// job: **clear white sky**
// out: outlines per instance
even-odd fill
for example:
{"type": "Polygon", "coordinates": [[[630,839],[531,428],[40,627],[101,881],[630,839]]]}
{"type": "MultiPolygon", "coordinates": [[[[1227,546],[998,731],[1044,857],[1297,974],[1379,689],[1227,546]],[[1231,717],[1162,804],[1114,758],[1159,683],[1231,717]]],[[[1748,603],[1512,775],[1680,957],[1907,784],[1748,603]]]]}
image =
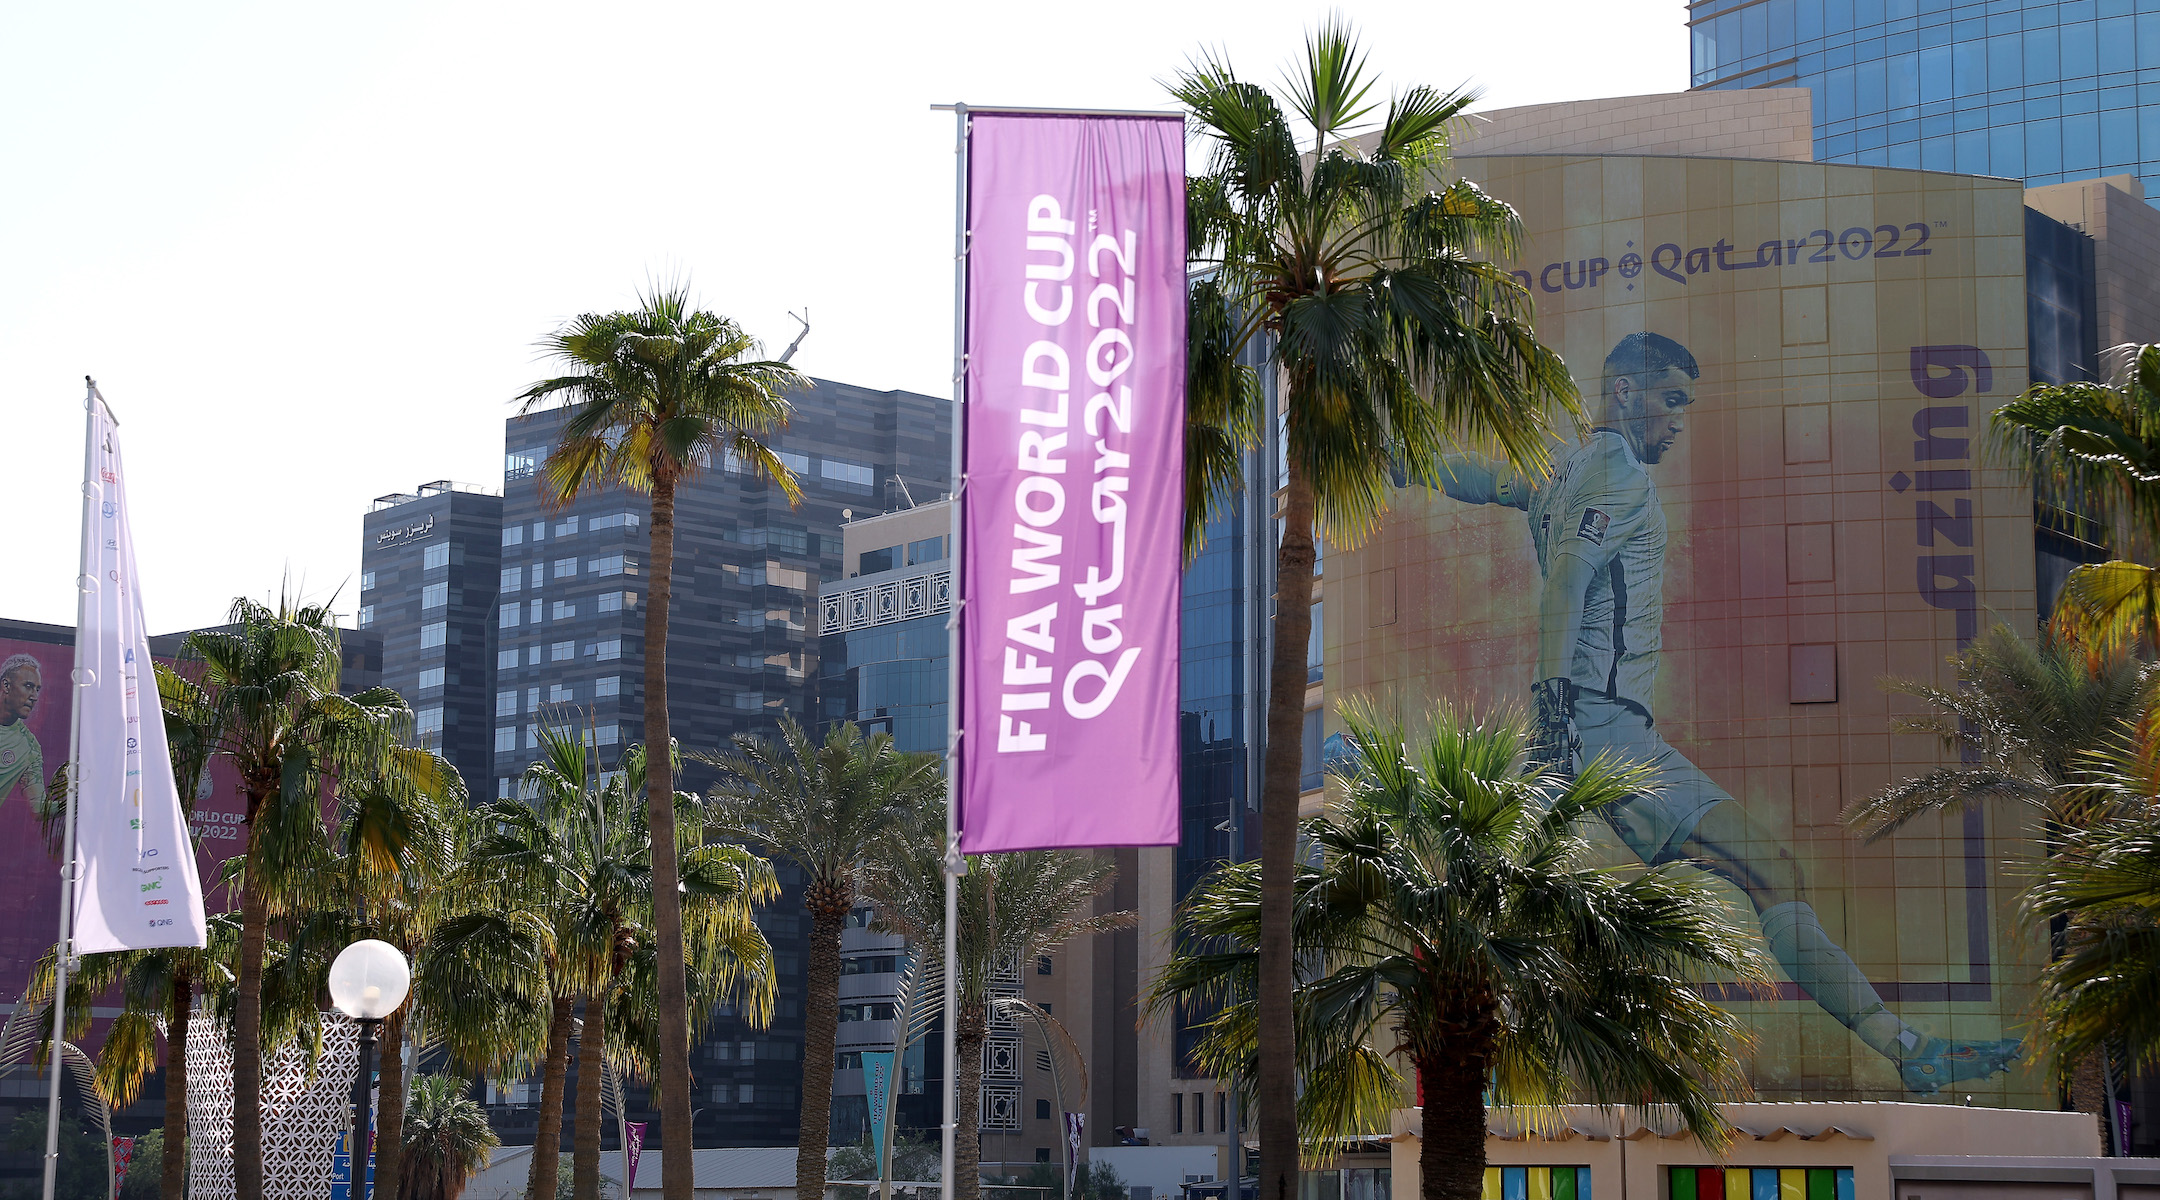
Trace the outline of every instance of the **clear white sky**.
{"type": "MultiPolygon", "coordinates": [[[[216,622],[236,594],[274,595],[285,577],[351,612],[367,500],[441,477],[499,485],[506,401],[542,373],[533,342],[575,313],[626,306],[649,278],[686,276],[707,306],[740,319],[776,353],[796,331],[786,312],[809,308],[814,328],[795,365],[824,378],[945,395],[951,344],[952,117],[927,110],[933,102],[1163,108],[1163,80],[1201,46],[1219,47],[1246,74],[1272,78],[1325,8],[1314,4],[1099,0],[1083,5],[1001,3],[379,3],[365,5],[102,3],[12,5],[0,22],[0,489],[0,616],[73,622],[84,373],[96,375],[123,424],[148,620],[157,632],[216,622]]],[[[1688,64],[1682,0],[1418,0],[1349,6],[1384,82],[1482,85],[1487,107],[1684,89],[1688,64]]]]}

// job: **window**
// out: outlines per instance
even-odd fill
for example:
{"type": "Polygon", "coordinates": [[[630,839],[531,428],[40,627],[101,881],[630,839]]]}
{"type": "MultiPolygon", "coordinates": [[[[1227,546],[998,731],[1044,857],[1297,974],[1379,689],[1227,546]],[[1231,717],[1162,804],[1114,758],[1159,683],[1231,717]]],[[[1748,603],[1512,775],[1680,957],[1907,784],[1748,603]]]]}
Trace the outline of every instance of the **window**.
{"type": "MultiPolygon", "coordinates": [[[[1040,1120],[1047,1120],[1051,1118],[1051,1106],[1048,1099],[1038,1098],[1035,1103],[1036,1113],[1036,1118],[1040,1120]]],[[[1042,1157],[1041,1161],[1047,1161],[1047,1148],[1037,1151],[1042,1157]]]]}
{"type": "Polygon", "coordinates": [[[1053,966],[1051,956],[1038,956],[1036,963],[1036,973],[1041,976],[1049,976],[1053,974],[1053,966]]]}
{"type": "Polygon", "coordinates": [[[875,920],[875,909],[866,906],[851,909],[844,920],[844,927],[849,928],[869,928],[875,920]]]}
{"type": "Polygon", "coordinates": [[[1229,1132],[1229,1119],[1226,1100],[1227,1093],[1223,1092],[1215,1092],[1217,1121],[1215,1126],[1219,1132],[1229,1132]]]}
{"type": "Polygon", "coordinates": [[[361,605],[358,611],[357,623],[360,628],[369,628],[374,624],[375,605],[361,605]]]}
{"type": "Polygon", "coordinates": [[[806,455],[780,450],[774,450],[775,456],[792,472],[798,475],[808,474],[810,467],[810,460],[806,455]]]}
{"type": "Polygon", "coordinates": [[[766,611],[762,609],[743,609],[736,612],[736,623],[752,629],[764,628],[766,621],[766,611]]]}
{"type": "Polygon", "coordinates": [[[839,1020],[843,1022],[860,1021],[888,1021],[894,1019],[894,1010],[895,1006],[893,1002],[866,1002],[864,1003],[843,1003],[839,1005],[839,1020]]]}
{"type": "Polygon", "coordinates": [[[736,709],[748,711],[763,708],[764,698],[761,692],[752,691],[734,692],[733,705],[736,709]]]}
{"type": "Polygon", "coordinates": [[[871,466],[833,457],[824,457],[820,464],[820,472],[824,479],[833,483],[842,489],[867,495],[874,489],[875,471],[871,466]]]}
{"type": "Polygon", "coordinates": [[[835,1054],[835,1070],[859,1070],[863,1068],[862,1051],[842,1051],[835,1054]]]}
{"type": "Polygon", "coordinates": [[[772,526],[766,530],[766,544],[769,548],[801,554],[807,551],[809,540],[807,528],[784,526],[772,526]]]}
{"type": "Polygon", "coordinates": [[[747,566],[741,569],[739,576],[740,582],[746,586],[763,586],[767,581],[765,564],[760,564],[755,566],[747,566]]]}
{"type": "Polygon", "coordinates": [[[446,567],[450,561],[450,545],[446,542],[437,542],[429,545],[424,549],[423,560],[423,570],[431,570],[446,567]]]}
{"type": "Polygon", "coordinates": [[[521,545],[524,540],[524,528],[521,524],[504,527],[502,534],[502,545],[507,546],[521,545]]]}
{"type": "Polygon", "coordinates": [[[841,974],[845,976],[867,974],[883,974],[897,972],[898,955],[863,955],[843,958],[841,974]]]}
{"type": "Polygon", "coordinates": [[[1308,683],[1321,681],[1324,671],[1324,600],[1313,604],[1311,608],[1311,622],[1307,650],[1308,683]]]}
{"type": "Polygon", "coordinates": [[[516,628],[521,622],[522,605],[518,601],[500,605],[499,628],[516,628]]]}
{"type": "Polygon", "coordinates": [[[563,601],[557,601],[553,603],[552,620],[561,621],[575,617],[577,609],[574,603],[563,601]]]}
{"type": "Polygon", "coordinates": [[[1184,1107],[1185,1095],[1181,1092],[1173,1092],[1171,1098],[1173,1133],[1185,1133],[1185,1124],[1184,1107]]]}
{"type": "Polygon", "coordinates": [[[601,641],[596,644],[597,659],[601,661],[612,661],[620,658],[622,651],[622,643],[620,639],[610,639],[601,641]]]}
{"type": "Polygon", "coordinates": [[[908,543],[906,550],[908,565],[917,565],[936,561],[945,557],[944,543],[946,538],[942,535],[908,543]]]}
{"type": "Polygon", "coordinates": [[[587,531],[594,531],[613,528],[636,529],[640,523],[639,514],[632,512],[623,512],[592,517],[586,523],[587,531]]]}
{"type": "Polygon", "coordinates": [[[423,586],[421,606],[423,610],[447,606],[447,582],[441,582],[423,586]]]}
{"type": "Polygon", "coordinates": [[[1036,1070],[1046,1073],[1053,1072],[1053,1067],[1050,1052],[1046,1050],[1038,1050],[1035,1056],[1036,1070]]]}
{"type": "Polygon", "coordinates": [[[627,574],[635,575],[638,571],[638,565],[622,554],[588,559],[586,569],[589,574],[605,577],[627,574]]]}
{"type": "Polygon", "coordinates": [[[747,1062],[755,1059],[755,1043],[748,1041],[739,1042],[739,1060],[747,1062]]]}
{"type": "Polygon", "coordinates": [[[539,447],[505,452],[505,480],[515,480],[527,478],[533,475],[544,453],[539,447]]]}
{"type": "Polygon", "coordinates": [[[541,648],[537,643],[527,648],[527,665],[530,666],[538,665],[541,660],[541,648]]]}
{"type": "MultiPolygon", "coordinates": [[[[1050,1147],[1036,1147],[1034,1150],[1036,1163],[1047,1163],[1052,1162],[1050,1147]]],[[[1038,1109],[1047,1108],[1047,1101],[1038,1100],[1038,1109]]]]}
{"type": "Polygon", "coordinates": [[[578,560],[574,557],[554,559],[552,574],[554,578],[562,578],[576,576],[578,560]]]}
{"type": "Polygon", "coordinates": [[[447,626],[445,622],[437,622],[421,626],[420,645],[422,649],[435,648],[445,646],[447,639],[447,626]]]}
{"type": "Polygon", "coordinates": [[[636,593],[624,592],[607,592],[600,595],[597,601],[597,611],[602,613],[623,611],[636,605],[636,593]]]}
{"type": "Polygon", "coordinates": [[[439,738],[444,722],[442,705],[433,705],[416,711],[415,731],[416,739],[424,743],[433,742],[439,738]]]}
{"type": "Polygon", "coordinates": [[[497,658],[497,670],[514,670],[519,664],[519,650],[515,647],[499,650],[497,658]]]}
{"type": "Polygon", "coordinates": [[[594,735],[595,745],[616,745],[620,739],[620,726],[612,724],[598,726],[594,735]]]}
{"type": "Polygon", "coordinates": [[[444,667],[434,667],[421,670],[418,675],[417,688],[422,691],[444,687],[446,671],[444,667]]]}
{"type": "MultiPolygon", "coordinates": [[[[495,732],[494,750],[498,753],[513,753],[517,747],[517,730],[515,726],[499,726],[495,732]]],[[[506,777],[501,783],[508,785],[510,781],[506,777]]],[[[502,794],[507,798],[507,786],[502,794]]]]}
{"type": "Polygon", "coordinates": [[[500,590],[505,593],[514,592],[521,590],[522,584],[523,570],[522,566],[514,566],[501,569],[500,590]]]}
{"type": "Polygon", "coordinates": [[[1038,1005],[1046,1016],[1053,1014],[1053,1005],[1048,1002],[1043,1002],[1038,1005]]]}
{"type": "Polygon", "coordinates": [[[558,538],[574,535],[578,532],[579,517],[574,514],[556,523],[554,527],[554,536],[558,538]]]}
{"type": "Polygon", "coordinates": [[[551,703],[566,703],[573,700],[573,689],[570,685],[558,684],[551,684],[549,691],[549,699],[551,703]]]}
{"type": "Polygon", "coordinates": [[[1205,1093],[1195,1092],[1192,1095],[1192,1114],[1195,1133],[1207,1133],[1205,1118],[1205,1093]]]}
{"type": "Polygon", "coordinates": [[[574,658],[576,643],[572,641],[559,641],[551,644],[549,657],[550,661],[564,661],[574,658]]]}
{"type": "Polygon", "coordinates": [[[896,554],[900,551],[900,547],[888,547],[865,552],[858,555],[858,572],[863,575],[894,569],[896,554]]]}
{"type": "Polygon", "coordinates": [[[537,544],[545,538],[546,521],[534,521],[531,526],[531,540],[537,544]]]}
{"type": "Polygon", "coordinates": [[[525,697],[525,710],[529,713],[536,711],[539,703],[540,688],[535,686],[527,689],[525,697]]]}
{"type": "Polygon", "coordinates": [[[518,694],[516,689],[498,690],[496,704],[496,715],[499,717],[516,715],[518,708],[518,694]]]}
{"type": "Polygon", "coordinates": [[[739,1104],[754,1104],[755,1096],[755,1085],[751,1083],[741,1083],[737,1088],[739,1104]]]}
{"type": "Polygon", "coordinates": [[[543,601],[536,598],[529,602],[527,619],[530,624],[537,625],[541,623],[543,611],[543,601]]]}
{"type": "Polygon", "coordinates": [[[525,749],[534,749],[538,748],[538,727],[536,723],[530,723],[525,726],[525,749]]]}
{"type": "Polygon", "coordinates": [[[376,572],[372,571],[365,571],[362,576],[360,587],[362,591],[373,590],[376,586],[376,572]]]}
{"type": "MultiPolygon", "coordinates": [[[[514,780],[508,777],[499,777],[498,782],[498,799],[508,800],[513,795],[514,787],[514,780]]],[[[509,735],[510,749],[515,749],[515,729],[497,729],[497,750],[506,749],[502,744],[506,733],[509,735]]]]}
{"type": "Polygon", "coordinates": [[[1324,781],[1323,763],[1321,759],[1322,747],[1322,710],[1312,709],[1304,714],[1302,761],[1300,784],[1301,790],[1308,791],[1320,788],[1324,781]]]}
{"type": "Polygon", "coordinates": [[[620,687],[620,676],[608,676],[597,679],[594,686],[594,694],[596,698],[618,696],[620,687]]]}

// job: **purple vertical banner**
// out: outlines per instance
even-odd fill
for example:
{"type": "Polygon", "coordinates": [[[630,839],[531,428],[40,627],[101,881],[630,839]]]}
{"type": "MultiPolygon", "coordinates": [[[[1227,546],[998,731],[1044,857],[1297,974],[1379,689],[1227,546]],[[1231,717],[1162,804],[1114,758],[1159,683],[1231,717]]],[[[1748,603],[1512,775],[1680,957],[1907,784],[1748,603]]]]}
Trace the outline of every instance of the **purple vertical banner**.
{"type": "Polygon", "coordinates": [[[977,112],[970,115],[962,573],[959,778],[961,850],[970,853],[1049,848],[1177,843],[1179,630],[1182,561],[1185,322],[1184,134],[1181,117],[977,112]]]}
{"type": "MultiPolygon", "coordinates": [[[[633,1190],[647,1126],[645,1122],[626,1122],[625,1126],[626,1140],[626,1163],[625,1168],[626,1190],[633,1190]]],[[[630,1200],[627,1195],[622,1200],[630,1200]]]]}

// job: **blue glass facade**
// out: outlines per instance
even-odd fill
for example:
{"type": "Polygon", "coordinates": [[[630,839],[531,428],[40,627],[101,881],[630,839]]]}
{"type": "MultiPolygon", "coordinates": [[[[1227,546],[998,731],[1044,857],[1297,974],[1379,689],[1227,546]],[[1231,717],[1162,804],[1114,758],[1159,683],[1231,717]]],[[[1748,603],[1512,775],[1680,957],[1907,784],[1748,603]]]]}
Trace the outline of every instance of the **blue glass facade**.
{"type": "Polygon", "coordinates": [[[892,735],[896,748],[909,752],[943,753],[946,737],[948,634],[946,615],[941,614],[823,636],[820,690],[822,720],[831,723],[852,720],[866,731],[881,730],[892,735]]]}
{"type": "Polygon", "coordinates": [[[2151,197],[2160,193],[2160,0],[2074,0],[2020,3],[2010,0],[1699,0],[1690,6],[1692,84],[1696,89],[1806,86],[1814,92],[1815,157],[1820,161],[1935,170],[2018,178],[2035,185],[2112,174],[2137,174],[2151,197]]]}

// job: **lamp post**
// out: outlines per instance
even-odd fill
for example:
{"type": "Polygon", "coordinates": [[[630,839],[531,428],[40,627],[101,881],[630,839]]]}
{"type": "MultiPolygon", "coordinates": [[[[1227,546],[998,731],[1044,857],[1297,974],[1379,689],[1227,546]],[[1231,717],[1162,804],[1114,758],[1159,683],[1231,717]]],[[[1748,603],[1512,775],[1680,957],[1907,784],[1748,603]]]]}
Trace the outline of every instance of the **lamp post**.
{"type": "Polygon", "coordinates": [[[354,1194],[356,1200],[370,1200],[371,1124],[370,1086],[373,1074],[376,1032],[383,1019],[397,1010],[409,992],[410,970],[404,955],[391,944],[375,939],[364,939],[348,946],[333,960],[327,985],[334,1005],[359,1025],[359,1061],[353,1088],[353,1159],[357,1167],[354,1194]]]}

